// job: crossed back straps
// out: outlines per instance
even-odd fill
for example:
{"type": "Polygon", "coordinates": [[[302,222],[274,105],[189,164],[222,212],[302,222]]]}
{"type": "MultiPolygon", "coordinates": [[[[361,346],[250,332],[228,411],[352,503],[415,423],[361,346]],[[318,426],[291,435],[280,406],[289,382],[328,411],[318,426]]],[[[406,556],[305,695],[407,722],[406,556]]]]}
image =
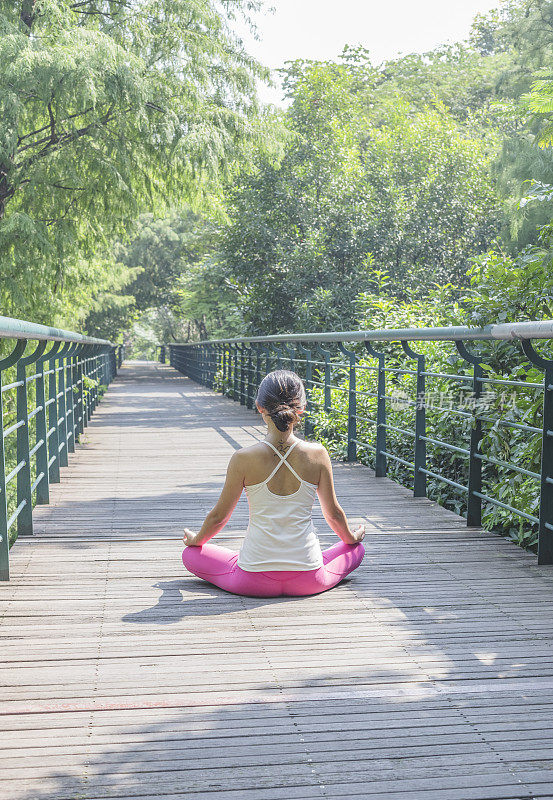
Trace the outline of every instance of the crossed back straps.
{"type": "Polygon", "coordinates": [[[294,442],[289,448],[284,456],[268,441],[263,442],[272,448],[275,453],[279,456],[280,461],[275,467],[269,476],[261,483],[267,484],[276,473],[283,463],[284,463],[293,474],[302,484],[304,483],[303,479],[299,476],[292,466],[288,463],[287,458],[290,453],[293,449],[298,443],[298,441],[294,442]]]}

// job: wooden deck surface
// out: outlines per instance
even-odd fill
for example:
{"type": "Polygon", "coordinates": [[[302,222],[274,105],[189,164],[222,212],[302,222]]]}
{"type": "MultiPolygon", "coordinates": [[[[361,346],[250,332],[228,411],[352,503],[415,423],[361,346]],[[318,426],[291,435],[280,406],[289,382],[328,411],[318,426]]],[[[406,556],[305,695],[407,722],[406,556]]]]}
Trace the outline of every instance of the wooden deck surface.
{"type": "MultiPolygon", "coordinates": [[[[49,505],[35,509],[36,537],[18,541],[11,552],[12,582],[0,585],[1,682],[0,719],[1,749],[0,798],[7,800],[62,800],[122,798],[189,800],[303,800],[309,798],[367,798],[374,800],[497,800],[501,798],[553,798],[553,567],[537,567],[536,558],[496,535],[466,528],[464,520],[358,465],[336,465],[337,492],[350,518],[367,522],[366,555],[361,568],[334,590],[311,598],[253,599],[227,594],[186,573],[181,562],[182,526],[197,527],[217,497],[231,452],[263,436],[258,415],[179,376],[168,366],[133,362],[126,364],[98,408],[49,505]]],[[[220,541],[238,548],[248,518],[244,496],[220,541]]],[[[335,540],[318,513],[316,522],[324,546],[335,540]]]]}

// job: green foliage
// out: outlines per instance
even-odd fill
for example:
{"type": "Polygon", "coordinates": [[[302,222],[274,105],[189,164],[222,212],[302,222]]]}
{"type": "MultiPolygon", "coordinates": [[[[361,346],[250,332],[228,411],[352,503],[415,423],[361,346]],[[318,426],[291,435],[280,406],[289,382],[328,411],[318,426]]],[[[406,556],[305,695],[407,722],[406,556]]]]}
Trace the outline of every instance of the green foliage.
{"type": "Polygon", "coordinates": [[[407,106],[396,106],[387,124],[368,132],[365,143],[364,162],[366,166],[365,180],[370,189],[367,220],[367,247],[381,266],[389,269],[396,283],[424,289],[436,283],[463,281],[471,256],[486,249],[498,231],[499,211],[489,174],[489,143],[479,137],[470,136],[462,130],[443,106],[412,114],[407,106]]]}
{"type": "Polygon", "coordinates": [[[242,317],[252,333],[351,326],[355,318],[354,297],[367,287],[368,269],[375,265],[389,271],[398,292],[426,289],[439,282],[462,281],[472,256],[487,248],[499,229],[499,212],[489,173],[490,154],[498,147],[492,134],[462,127],[442,104],[419,109],[406,100],[391,99],[389,86],[381,90],[376,70],[347,51],[342,63],[293,62],[287,70],[285,84],[292,102],[285,118],[291,132],[279,162],[259,153],[254,171],[248,170],[236,180],[229,198],[230,226],[223,232],[222,257],[229,279],[240,288],[242,317]]]}
{"type": "Polygon", "coordinates": [[[493,168],[498,194],[504,201],[502,237],[505,246],[513,255],[527,245],[537,243],[540,228],[549,222],[553,213],[551,202],[525,204],[519,202],[534,183],[553,184],[553,157],[551,149],[546,147],[551,139],[551,63],[553,56],[553,3],[549,0],[504,0],[498,10],[476,17],[469,44],[484,56],[487,63],[497,58],[494,89],[495,101],[488,108],[491,123],[503,134],[501,150],[493,168]]]}
{"type": "MultiPolygon", "coordinates": [[[[543,374],[525,361],[518,344],[514,342],[479,343],[471,347],[484,359],[486,379],[520,381],[519,387],[485,382],[479,406],[472,399],[472,369],[459,355],[451,342],[413,342],[412,349],[426,356],[426,370],[433,374],[426,378],[427,437],[468,450],[475,412],[482,416],[483,434],[480,452],[488,458],[509,463],[538,474],[540,470],[543,391],[532,384],[543,385],[543,374]],[[520,430],[503,423],[523,424],[537,427],[537,434],[520,430]]],[[[481,283],[475,284],[474,292],[461,292],[452,285],[435,288],[426,298],[401,301],[387,293],[390,283],[386,273],[374,272],[374,290],[359,295],[359,327],[372,329],[420,326],[484,323],[498,264],[489,259],[478,264],[481,283]],[[488,286],[479,294],[479,286],[488,286]]],[[[413,463],[416,387],[414,371],[416,362],[406,356],[397,343],[378,342],[374,348],[386,355],[387,437],[386,450],[407,462],[413,463]]],[[[315,437],[323,441],[334,457],[345,458],[347,449],[348,383],[346,371],[333,368],[332,410],[324,411],[324,389],[316,384],[311,393],[315,437]]],[[[359,460],[375,467],[374,448],[376,438],[377,390],[376,362],[361,345],[348,345],[357,351],[357,432],[359,460]]],[[[483,492],[527,514],[537,516],[539,501],[539,481],[485,460],[483,464],[483,492]]],[[[499,507],[483,502],[483,526],[507,535],[524,546],[533,548],[536,544],[537,526],[499,507]]],[[[468,479],[468,458],[430,440],[427,444],[427,469],[466,487],[468,479]]],[[[430,498],[461,514],[466,514],[466,494],[429,475],[427,490],[430,498]]],[[[388,458],[388,476],[408,487],[413,485],[413,468],[388,458]]],[[[522,316],[514,293],[503,296],[503,303],[512,303],[507,317],[517,319],[522,316]]],[[[345,359],[335,351],[332,362],[339,364],[345,359]]],[[[324,381],[324,373],[316,370],[315,381],[324,381]]]]}
{"type": "Polygon", "coordinates": [[[516,257],[511,256],[498,249],[490,251],[475,259],[468,273],[471,283],[470,289],[464,294],[464,302],[470,323],[479,326],[499,322],[549,319],[553,317],[553,252],[550,245],[550,233],[543,231],[541,246],[528,246],[516,257]]]}
{"type": "Polygon", "coordinates": [[[90,334],[115,339],[121,336],[144,313],[151,309],[164,309],[168,312],[178,312],[181,294],[180,285],[182,276],[210,250],[215,232],[214,226],[187,209],[164,218],[157,218],[151,213],[142,214],[136,222],[134,236],[127,242],[115,242],[111,262],[114,268],[123,268],[131,278],[124,287],[125,295],[102,296],[103,301],[97,310],[93,308],[86,321],[86,327],[90,334]]]}
{"type": "Polygon", "coordinates": [[[242,326],[242,318],[237,307],[238,292],[228,279],[216,256],[221,231],[215,220],[203,217],[186,209],[159,220],[150,214],[141,215],[137,222],[135,236],[128,243],[118,242],[114,249],[113,264],[125,269],[132,278],[124,287],[124,294],[103,295],[101,304],[89,314],[85,324],[90,334],[115,340],[124,335],[129,356],[155,358],[155,346],[165,342],[204,338],[234,332],[238,335],[242,326]]]}
{"type": "Polygon", "coordinates": [[[265,73],[246,53],[228,26],[227,18],[256,7],[256,2],[217,3],[211,0],[141,0],[131,6],[124,3],[73,3],[63,0],[36,2],[2,0],[0,7],[0,245],[1,300],[4,313],[77,327],[88,310],[87,291],[95,293],[95,306],[104,291],[109,301],[130,275],[106,259],[113,236],[124,236],[141,210],[156,208],[157,214],[182,200],[201,202],[232,169],[232,161],[244,155],[247,142],[259,134],[255,122],[255,77],[265,73]]]}

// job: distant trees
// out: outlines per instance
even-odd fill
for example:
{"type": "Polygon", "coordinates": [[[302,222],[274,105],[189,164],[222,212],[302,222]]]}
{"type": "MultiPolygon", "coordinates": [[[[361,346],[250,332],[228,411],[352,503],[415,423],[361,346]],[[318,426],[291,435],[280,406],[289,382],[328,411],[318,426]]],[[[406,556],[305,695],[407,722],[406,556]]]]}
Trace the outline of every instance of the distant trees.
{"type": "Polygon", "coordinates": [[[141,340],[160,341],[166,342],[207,337],[208,330],[212,335],[228,333],[235,319],[239,330],[241,318],[236,308],[237,295],[220,268],[214,254],[217,250],[220,233],[218,225],[188,209],[165,218],[156,218],[150,213],[142,214],[137,221],[134,236],[128,243],[116,242],[113,251],[114,264],[132,276],[122,293],[105,292],[97,306],[92,309],[86,320],[87,330],[93,335],[102,335],[108,332],[113,338],[133,328],[141,340]]]}

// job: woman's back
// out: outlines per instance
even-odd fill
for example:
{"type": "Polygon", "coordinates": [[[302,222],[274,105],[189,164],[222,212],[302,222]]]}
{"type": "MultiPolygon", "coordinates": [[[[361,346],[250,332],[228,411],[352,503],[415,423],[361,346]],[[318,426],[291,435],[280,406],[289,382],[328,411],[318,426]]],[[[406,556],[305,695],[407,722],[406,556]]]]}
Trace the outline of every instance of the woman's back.
{"type": "Polygon", "coordinates": [[[250,520],[247,533],[237,563],[240,568],[249,571],[289,571],[317,569],[323,565],[321,548],[312,521],[312,508],[316,493],[320,471],[319,455],[320,446],[307,444],[296,439],[291,445],[281,448],[282,452],[267,441],[248,449],[245,471],[245,487],[250,509],[250,520]]]}

